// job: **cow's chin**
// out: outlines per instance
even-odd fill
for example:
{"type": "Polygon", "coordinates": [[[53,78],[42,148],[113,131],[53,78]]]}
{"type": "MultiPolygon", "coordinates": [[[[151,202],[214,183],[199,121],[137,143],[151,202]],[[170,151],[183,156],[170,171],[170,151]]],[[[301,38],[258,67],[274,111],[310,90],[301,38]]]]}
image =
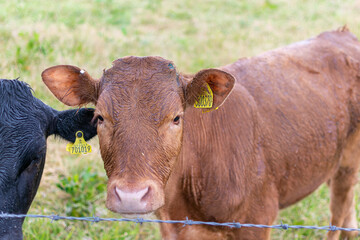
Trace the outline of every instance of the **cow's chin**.
{"type": "Polygon", "coordinates": [[[117,205],[110,204],[112,203],[108,201],[106,203],[106,207],[111,211],[120,215],[125,216],[131,218],[135,218],[140,217],[144,218],[144,216],[147,216],[154,215],[156,211],[157,210],[164,205],[158,205],[157,207],[148,209],[143,209],[139,211],[139,209],[119,209],[117,205]]]}
{"type": "Polygon", "coordinates": [[[138,218],[147,219],[156,219],[156,216],[154,211],[152,212],[147,213],[133,214],[121,214],[122,217],[130,219],[140,219],[138,218]]]}

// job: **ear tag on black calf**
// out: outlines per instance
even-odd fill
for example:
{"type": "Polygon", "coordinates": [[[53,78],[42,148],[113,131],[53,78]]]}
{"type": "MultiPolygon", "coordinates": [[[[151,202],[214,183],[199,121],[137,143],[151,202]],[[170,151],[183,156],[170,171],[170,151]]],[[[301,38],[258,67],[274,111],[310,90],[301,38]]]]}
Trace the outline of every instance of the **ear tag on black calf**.
{"type": "Polygon", "coordinates": [[[197,108],[211,108],[213,104],[213,93],[209,85],[206,83],[204,87],[201,89],[201,93],[196,101],[195,100],[194,107],[197,108]]]}
{"type": "Polygon", "coordinates": [[[76,137],[76,139],[74,143],[71,143],[67,144],[66,151],[70,152],[72,154],[83,154],[90,153],[91,151],[91,146],[84,140],[82,131],[77,131],[75,135],[76,137]]]}

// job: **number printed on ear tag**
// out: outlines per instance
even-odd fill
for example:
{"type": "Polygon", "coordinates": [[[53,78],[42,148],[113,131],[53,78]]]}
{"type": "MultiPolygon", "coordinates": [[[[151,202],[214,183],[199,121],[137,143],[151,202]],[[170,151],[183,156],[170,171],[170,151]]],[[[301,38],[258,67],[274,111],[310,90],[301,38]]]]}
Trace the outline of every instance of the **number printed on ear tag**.
{"type": "Polygon", "coordinates": [[[206,86],[203,87],[200,94],[198,99],[195,101],[194,106],[196,108],[211,108],[213,104],[213,93],[209,85],[206,82],[206,86]]]}
{"type": "Polygon", "coordinates": [[[82,131],[77,131],[75,135],[76,137],[76,139],[74,143],[71,143],[67,144],[66,151],[70,152],[72,154],[83,154],[90,153],[91,151],[91,146],[84,140],[82,131]]]}

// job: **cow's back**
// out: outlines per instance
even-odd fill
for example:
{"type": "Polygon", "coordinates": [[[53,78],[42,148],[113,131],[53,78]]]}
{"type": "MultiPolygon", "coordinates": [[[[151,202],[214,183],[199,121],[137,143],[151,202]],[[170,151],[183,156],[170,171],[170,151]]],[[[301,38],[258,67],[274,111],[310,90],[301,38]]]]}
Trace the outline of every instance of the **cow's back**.
{"type": "Polygon", "coordinates": [[[356,38],[346,30],[323,33],[316,38],[294,44],[284,48],[269,52],[254,58],[240,60],[234,64],[226,67],[236,76],[238,83],[245,87],[255,100],[260,117],[263,122],[262,131],[264,138],[264,153],[271,172],[276,176],[282,207],[293,203],[311,192],[327,178],[331,176],[336,169],[340,155],[341,148],[348,135],[357,125],[360,115],[360,88],[359,75],[360,45],[356,38]]]}

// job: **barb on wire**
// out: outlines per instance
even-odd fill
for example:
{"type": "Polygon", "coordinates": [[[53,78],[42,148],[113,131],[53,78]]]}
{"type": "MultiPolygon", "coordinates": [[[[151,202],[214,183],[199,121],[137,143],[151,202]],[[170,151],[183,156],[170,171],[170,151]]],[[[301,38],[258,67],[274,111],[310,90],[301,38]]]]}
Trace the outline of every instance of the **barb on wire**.
{"type": "Polygon", "coordinates": [[[340,230],[345,231],[356,231],[360,232],[360,228],[344,228],[335,226],[330,224],[329,226],[311,226],[293,225],[283,224],[283,222],[279,225],[270,225],[241,223],[233,221],[234,222],[226,222],[222,223],[214,222],[210,222],[196,221],[186,218],[186,220],[164,220],[150,219],[136,218],[132,219],[126,218],[103,218],[95,216],[91,217],[80,217],[52,215],[45,215],[23,214],[18,214],[0,213],[0,218],[23,218],[27,217],[30,218],[43,218],[50,219],[51,222],[60,220],[81,221],[87,221],[92,223],[96,223],[104,221],[111,222],[131,222],[139,224],[146,223],[160,223],[179,224],[183,224],[184,227],[188,225],[203,225],[218,226],[234,228],[250,227],[257,228],[267,228],[284,230],[295,229],[308,229],[315,230],[336,231],[340,230]]]}

